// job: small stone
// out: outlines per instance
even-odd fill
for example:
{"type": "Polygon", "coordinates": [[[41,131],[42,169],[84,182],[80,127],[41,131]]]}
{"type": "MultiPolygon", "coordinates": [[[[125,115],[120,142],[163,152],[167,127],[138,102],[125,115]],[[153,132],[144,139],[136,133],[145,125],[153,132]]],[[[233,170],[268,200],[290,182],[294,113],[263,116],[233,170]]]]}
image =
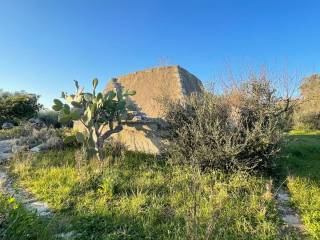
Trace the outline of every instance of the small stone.
{"type": "Polygon", "coordinates": [[[38,201],[34,201],[36,202],[32,202],[28,204],[26,204],[26,207],[30,209],[31,210],[36,210],[38,215],[41,216],[47,216],[51,214],[51,212],[48,205],[46,203],[38,201]]]}
{"type": "Polygon", "coordinates": [[[15,126],[13,124],[9,122],[6,122],[2,124],[2,129],[6,129],[4,130],[8,129],[11,129],[15,126]]]}
{"type": "Polygon", "coordinates": [[[132,121],[141,121],[142,120],[142,116],[141,116],[137,115],[139,116],[134,116],[132,119],[132,121]]]}
{"type": "Polygon", "coordinates": [[[30,149],[31,152],[36,152],[36,153],[41,151],[41,146],[39,145],[30,149]]]}
{"type": "Polygon", "coordinates": [[[290,199],[289,195],[286,193],[278,193],[278,199],[281,201],[289,201],[290,199]]]}
{"type": "Polygon", "coordinates": [[[283,221],[287,223],[289,225],[297,226],[301,225],[301,223],[299,219],[296,215],[288,214],[289,215],[284,215],[283,217],[283,221]]]}
{"type": "Polygon", "coordinates": [[[75,231],[69,231],[71,232],[63,233],[62,233],[55,235],[56,237],[64,239],[72,239],[79,235],[78,233],[77,235],[75,231]]]}

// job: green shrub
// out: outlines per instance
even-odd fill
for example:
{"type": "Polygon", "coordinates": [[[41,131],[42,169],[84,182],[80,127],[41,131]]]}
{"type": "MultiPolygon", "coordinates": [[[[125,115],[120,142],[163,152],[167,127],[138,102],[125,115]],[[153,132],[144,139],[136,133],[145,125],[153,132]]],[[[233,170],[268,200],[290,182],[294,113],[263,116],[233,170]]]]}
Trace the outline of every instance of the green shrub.
{"type": "Polygon", "coordinates": [[[303,79],[303,81],[300,87],[300,91],[302,96],[297,102],[298,104],[295,110],[294,119],[295,129],[308,129],[315,130],[320,129],[320,74],[315,74],[303,79]]]}
{"type": "Polygon", "coordinates": [[[219,169],[229,171],[260,169],[264,169],[272,166],[273,160],[279,150],[280,143],[283,133],[286,128],[287,116],[290,102],[289,100],[283,101],[277,97],[275,89],[271,87],[271,83],[262,76],[260,76],[242,84],[239,88],[234,88],[220,96],[216,96],[210,93],[206,93],[199,95],[192,95],[183,101],[176,103],[170,103],[169,110],[166,117],[171,143],[168,148],[169,153],[173,162],[200,166],[203,169],[219,169]]]}
{"type": "Polygon", "coordinates": [[[295,129],[306,130],[320,130],[320,112],[303,112],[297,109],[295,113],[295,119],[294,117],[295,123],[295,129]]]}
{"type": "Polygon", "coordinates": [[[35,116],[42,107],[42,105],[38,103],[39,95],[31,94],[24,92],[9,93],[0,91],[0,127],[2,123],[8,121],[16,124],[22,121],[35,116]]]}
{"type": "Polygon", "coordinates": [[[58,120],[58,113],[54,111],[50,110],[45,110],[47,111],[40,111],[37,116],[37,118],[38,118],[49,127],[50,126],[54,127],[55,128],[60,128],[61,126],[61,125],[58,120]]]}

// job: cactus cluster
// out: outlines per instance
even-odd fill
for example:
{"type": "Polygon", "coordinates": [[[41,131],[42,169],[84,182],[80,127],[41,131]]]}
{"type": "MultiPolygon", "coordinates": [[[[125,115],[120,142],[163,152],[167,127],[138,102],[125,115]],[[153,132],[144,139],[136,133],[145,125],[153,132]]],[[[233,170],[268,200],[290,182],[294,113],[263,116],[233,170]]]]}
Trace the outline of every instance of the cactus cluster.
{"type": "MultiPolygon", "coordinates": [[[[66,103],[64,103],[58,99],[54,99],[54,105],[52,106],[53,110],[59,112],[59,121],[63,124],[71,120],[74,121],[80,121],[87,131],[83,132],[76,132],[76,140],[81,143],[85,148],[88,159],[95,155],[101,160],[103,159],[103,145],[106,139],[110,137],[112,134],[122,131],[122,120],[127,113],[126,106],[126,99],[127,97],[135,94],[135,92],[125,90],[117,83],[117,79],[112,79],[114,86],[114,90],[96,93],[96,89],[98,84],[98,79],[94,79],[92,82],[93,89],[91,93],[84,92],[84,88],[80,88],[78,81],[75,81],[76,93],[70,95],[62,91],[62,97],[66,103]]],[[[69,141],[73,137],[65,138],[65,141],[69,141]]]]}

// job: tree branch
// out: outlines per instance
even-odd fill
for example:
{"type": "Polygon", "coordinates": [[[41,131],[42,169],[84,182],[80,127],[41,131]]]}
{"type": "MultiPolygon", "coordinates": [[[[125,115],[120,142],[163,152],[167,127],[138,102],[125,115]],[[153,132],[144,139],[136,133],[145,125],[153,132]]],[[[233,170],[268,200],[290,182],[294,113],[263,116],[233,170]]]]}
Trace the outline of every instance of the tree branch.
{"type": "Polygon", "coordinates": [[[123,129],[123,126],[122,125],[118,125],[118,126],[114,128],[111,130],[111,129],[107,131],[102,135],[102,139],[104,140],[108,138],[112,135],[119,132],[123,129]]]}

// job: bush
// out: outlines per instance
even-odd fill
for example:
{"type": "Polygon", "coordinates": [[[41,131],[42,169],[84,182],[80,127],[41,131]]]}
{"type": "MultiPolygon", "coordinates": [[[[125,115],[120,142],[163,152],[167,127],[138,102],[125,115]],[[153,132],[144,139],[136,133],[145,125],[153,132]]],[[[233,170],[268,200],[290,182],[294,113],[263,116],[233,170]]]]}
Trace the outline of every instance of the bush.
{"type": "Polygon", "coordinates": [[[38,111],[42,108],[42,105],[38,103],[39,96],[34,94],[24,93],[26,92],[9,93],[0,91],[0,125],[6,121],[11,122],[17,124],[22,121],[35,116],[38,111]]]}
{"type": "Polygon", "coordinates": [[[37,116],[44,124],[48,127],[60,128],[64,126],[64,127],[71,128],[73,127],[73,121],[71,120],[64,124],[61,124],[58,119],[58,112],[50,110],[43,110],[45,111],[40,111],[37,116]]]}
{"type": "Polygon", "coordinates": [[[306,130],[320,130],[320,112],[305,111],[301,109],[304,107],[302,106],[299,107],[298,106],[294,114],[294,127],[295,129],[306,130]]]}
{"type": "Polygon", "coordinates": [[[169,132],[171,143],[168,149],[170,155],[173,162],[199,166],[203,169],[212,168],[227,171],[247,170],[256,169],[264,169],[272,166],[273,158],[278,151],[282,134],[286,126],[287,116],[290,100],[280,101],[270,83],[264,76],[252,79],[242,84],[237,88],[233,88],[220,96],[216,96],[210,93],[206,93],[199,95],[193,95],[183,101],[176,103],[170,103],[166,118],[169,128],[169,132]]]}
{"type": "Polygon", "coordinates": [[[306,129],[315,130],[320,129],[320,93],[319,95],[320,89],[320,75],[316,74],[309,77],[303,79],[302,85],[300,86],[300,90],[302,97],[298,102],[299,104],[295,110],[294,119],[295,129],[306,129]]]}
{"type": "Polygon", "coordinates": [[[54,127],[55,128],[60,128],[61,126],[61,125],[58,120],[58,113],[54,111],[48,110],[44,110],[46,111],[40,111],[37,116],[38,120],[39,119],[49,127],[50,126],[54,127]]]}

